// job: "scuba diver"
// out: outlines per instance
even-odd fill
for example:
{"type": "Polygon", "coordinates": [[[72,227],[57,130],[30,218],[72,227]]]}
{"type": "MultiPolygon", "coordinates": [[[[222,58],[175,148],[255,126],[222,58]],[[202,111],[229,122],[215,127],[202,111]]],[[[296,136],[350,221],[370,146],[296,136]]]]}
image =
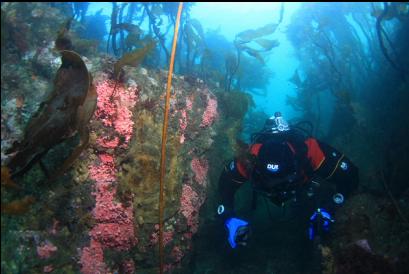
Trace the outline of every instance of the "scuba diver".
{"type": "Polygon", "coordinates": [[[357,188],[359,179],[358,174],[358,169],[346,156],[330,146],[310,136],[306,136],[299,127],[290,127],[279,111],[267,120],[262,131],[252,135],[252,143],[243,155],[237,157],[224,167],[219,180],[220,203],[217,209],[217,214],[223,222],[228,234],[228,242],[232,249],[240,245],[246,245],[249,234],[249,225],[248,221],[238,218],[234,211],[234,197],[236,192],[245,182],[250,181],[253,188],[253,193],[261,194],[268,198],[274,205],[284,206],[287,201],[294,200],[303,191],[309,196],[314,195],[313,188],[328,181],[335,184],[335,190],[330,196],[325,198],[323,203],[315,206],[315,210],[309,219],[308,236],[311,241],[319,234],[327,232],[334,221],[331,215],[337,207],[343,204],[345,199],[357,188]]]}

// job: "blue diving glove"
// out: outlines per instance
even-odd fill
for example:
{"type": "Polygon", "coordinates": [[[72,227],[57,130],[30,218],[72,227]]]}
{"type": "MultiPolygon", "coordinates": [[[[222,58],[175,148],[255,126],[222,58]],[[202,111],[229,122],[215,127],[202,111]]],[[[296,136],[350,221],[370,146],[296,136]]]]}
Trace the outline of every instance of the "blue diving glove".
{"type": "Polygon", "coordinates": [[[248,238],[249,230],[248,222],[237,218],[232,217],[227,219],[226,218],[225,225],[228,231],[228,241],[230,245],[232,248],[236,248],[237,244],[242,245],[246,245],[246,242],[248,238]]]}
{"type": "Polygon", "coordinates": [[[310,225],[308,231],[309,239],[313,241],[315,234],[315,230],[321,231],[328,232],[329,230],[330,223],[332,223],[336,221],[331,217],[330,213],[326,211],[327,210],[321,208],[317,208],[317,209],[310,218],[310,225]]]}

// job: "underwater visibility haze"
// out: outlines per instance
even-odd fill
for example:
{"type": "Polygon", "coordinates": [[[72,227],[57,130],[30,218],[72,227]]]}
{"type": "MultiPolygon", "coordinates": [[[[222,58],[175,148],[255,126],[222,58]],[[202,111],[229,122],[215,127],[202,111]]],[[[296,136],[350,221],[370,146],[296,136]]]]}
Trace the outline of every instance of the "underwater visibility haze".
{"type": "Polygon", "coordinates": [[[144,273],[181,273],[352,274],[357,273],[400,274],[409,273],[409,2],[247,3],[161,2],[1,2],[1,272],[9,274],[28,273],[144,273]]]}

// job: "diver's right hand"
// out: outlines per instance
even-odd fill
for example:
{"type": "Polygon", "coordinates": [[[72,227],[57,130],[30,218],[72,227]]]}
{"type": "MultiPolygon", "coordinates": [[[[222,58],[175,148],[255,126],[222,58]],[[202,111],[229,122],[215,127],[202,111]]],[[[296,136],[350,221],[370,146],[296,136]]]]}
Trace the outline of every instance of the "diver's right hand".
{"type": "Polygon", "coordinates": [[[228,242],[232,248],[236,248],[238,246],[236,245],[241,245],[245,246],[247,243],[248,238],[249,234],[249,229],[248,222],[234,217],[226,219],[225,224],[226,229],[227,227],[228,233],[228,242]]]}

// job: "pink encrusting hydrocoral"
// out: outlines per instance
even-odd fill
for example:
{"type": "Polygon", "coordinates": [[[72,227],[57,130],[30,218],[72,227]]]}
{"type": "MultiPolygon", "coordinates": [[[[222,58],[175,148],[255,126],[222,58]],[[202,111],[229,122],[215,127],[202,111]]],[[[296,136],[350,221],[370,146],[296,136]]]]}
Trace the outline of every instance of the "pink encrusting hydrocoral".
{"type": "Polygon", "coordinates": [[[96,88],[98,96],[97,107],[95,114],[98,119],[102,121],[105,126],[113,126],[118,133],[124,137],[128,142],[131,137],[133,129],[132,113],[130,109],[135,106],[137,97],[137,87],[133,86],[125,89],[122,84],[116,84],[115,81],[106,80],[97,84],[96,88]]]}
{"type": "Polygon", "coordinates": [[[108,273],[107,267],[104,261],[103,249],[102,244],[95,240],[91,239],[89,247],[85,247],[82,251],[82,253],[80,261],[81,265],[82,265],[81,272],[86,274],[97,273],[108,273]]]}
{"type": "Polygon", "coordinates": [[[43,272],[45,273],[49,273],[53,271],[54,269],[52,265],[47,265],[43,267],[43,272]]]}
{"type": "Polygon", "coordinates": [[[122,263],[123,271],[124,274],[131,274],[135,273],[135,264],[133,260],[131,259],[127,260],[126,260],[122,263]]]}
{"type": "Polygon", "coordinates": [[[193,171],[195,174],[195,180],[201,185],[205,186],[207,176],[208,168],[208,161],[205,159],[193,158],[191,162],[191,167],[193,171]]]}
{"type": "Polygon", "coordinates": [[[171,252],[171,256],[174,258],[175,262],[179,262],[184,257],[184,253],[183,252],[179,246],[174,246],[171,252]]]}
{"type": "Polygon", "coordinates": [[[117,113],[116,118],[114,121],[114,129],[122,136],[126,138],[124,139],[128,142],[132,136],[133,128],[132,114],[131,109],[135,106],[136,102],[136,94],[137,90],[135,86],[128,89],[123,89],[119,94],[117,102],[116,100],[117,106],[117,113]]]}
{"type": "Polygon", "coordinates": [[[182,111],[181,109],[181,118],[179,118],[179,125],[181,134],[180,139],[180,143],[183,144],[185,140],[185,132],[187,125],[187,112],[184,108],[182,111]]]}
{"type": "MultiPolygon", "coordinates": [[[[102,122],[103,127],[98,132],[108,132],[112,134],[112,129],[114,129],[117,136],[98,136],[96,140],[96,148],[100,153],[98,158],[93,161],[89,168],[90,178],[95,181],[95,192],[92,193],[95,197],[96,202],[93,214],[96,224],[89,233],[91,239],[89,247],[83,248],[81,256],[82,273],[86,274],[97,273],[109,273],[109,270],[104,261],[104,249],[108,248],[120,251],[128,250],[136,244],[137,240],[134,229],[134,219],[132,206],[126,207],[122,204],[115,201],[116,191],[117,169],[115,161],[115,150],[118,146],[127,147],[133,132],[132,109],[135,106],[137,97],[137,87],[132,87],[125,89],[121,84],[117,84],[114,92],[115,83],[109,80],[105,80],[96,85],[98,95],[97,108],[95,113],[95,117],[102,122]],[[120,139],[124,140],[120,146],[120,139]]],[[[124,264],[129,265],[130,270],[134,265],[133,261],[128,260],[124,264]]]]}
{"type": "MultiPolygon", "coordinates": [[[[96,84],[96,90],[98,95],[97,104],[97,108],[95,112],[95,116],[101,121],[102,121],[105,126],[112,126],[113,124],[114,117],[116,114],[116,110],[115,105],[112,99],[115,86],[114,82],[107,80],[96,84]]],[[[116,88],[119,89],[119,87],[116,88]]]]}
{"type": "Polygon", "coordinates": [[[181,110],[181,118],[179,118],[179,128],[181,136],[180,137],[180,143],[183,144],[185,140],[185,131],[187,127],[188,123],[188,114],[187,116],[188,111],[191,111],[193,106],[193,101],[191,98],[187,97],[186,100],[186,106],[185,108],[181,110]]]}
{"type": "MultiPolygon", "coordinates": [[[[173,239],[174,235],[174,231],[164,231],[163,236],[163,241],[165,247],[169,242],[171,242],[173,239]]],[[[150,245],[152,245],[152,246],[157,244],[159,240],[159,231],[156,231],[152,233],[150,237],[150,245]]]]}
{"type": "Polygon", "coordinates": [[[91,237],[95,240],[102,244],[103,248],[113,248],[120,251],[129,250],[132,246],[136,244],[136,240],[134,232],[133,224],[130,220],[125,223],[118,223],[114,222],[108,223],[100,223],[95,226],[90,233],[91,237]]]}
{"type": "Polygon", "coordinates": [[[217,100],[210,97],[210,95],[207,95],[207,106],[205,111],[202,116],[202,121],[200,127],[207,127],[213,124],[213,123],[218,116],[217,105],[218,107],[217,100]]]}
{"type": "Polygon", "coordinates": [[[107,156],[111,155],[105,154],[101,154],[100,156],[101,164],[99,165],[91,165],[89,168],[90,177],[97,182],[112,182],[116,180],[116,176],[115,173],[116,171],[112,156],[111,156],[111,160],[109,161],[107,156]]]}
{"type": "Polygon", "coordinates": [[[119,138],[117,137],[111,140],[108,138],[104,136],[97,138],[97,143],[103,147],[103,148],[112,149],[116,148],[119,144],[119,138]]]}
{"type": "Polygon", "coordinates": [[[198,228],[199,220],[199,210],[204,201],[204,200],[196,191],[195,192],[191,186],[185,184],[182,188],[182,193],[180,201],[181,203],[180,209],[183,216],[187,219],[187,223],[192,233],[196,233],[198,228]]]}

